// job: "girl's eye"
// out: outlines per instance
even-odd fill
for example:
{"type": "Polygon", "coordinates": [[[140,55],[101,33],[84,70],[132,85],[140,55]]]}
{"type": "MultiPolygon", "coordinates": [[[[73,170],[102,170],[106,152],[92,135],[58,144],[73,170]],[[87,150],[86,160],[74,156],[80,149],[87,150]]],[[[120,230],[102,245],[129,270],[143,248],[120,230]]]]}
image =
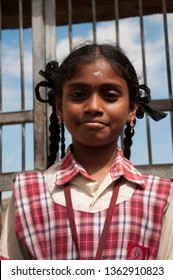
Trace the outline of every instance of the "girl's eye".
{"type": "Polygon", "coordinates": [[[77,101],[81,101],[85,99],[86,97],[86,93],[80,91],[77,91],[70,93],[70,96],[72,100],[77,101]]]}
{"type": "Polygon", "coordinates": [[[114,102],[118,100],[119,96],[120,95],[116,92],[105,92],[102,94],[102,98],[107,101],[110,102],[114,102]]]}

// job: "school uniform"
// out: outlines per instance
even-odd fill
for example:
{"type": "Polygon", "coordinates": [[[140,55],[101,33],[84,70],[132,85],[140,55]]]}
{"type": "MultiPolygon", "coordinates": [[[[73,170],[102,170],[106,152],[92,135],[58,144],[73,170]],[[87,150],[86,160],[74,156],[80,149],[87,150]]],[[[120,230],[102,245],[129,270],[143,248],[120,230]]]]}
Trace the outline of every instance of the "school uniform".
{"type": "Polygon", "coordinates": [[[114,162],[110,171],[103,181],[100,186],[84,169],[80,164],[76,162],[69,147],[65,156],[60,162],[56,163],[43,173],[36,172],[21,174],[16,178],[14,193],[4,226],[1,241],[1,250],[0,255],[5,258],[14,259],[79,259],[79,253],[76,247],[72,236],[66,204],[66,198],[64,192],[64,185],[69,183],[78,238],[78,242],[80,253],[80,258],[86,260],[95,259],[99,241],[104,225],[113,191],[117,186],[118,178],[122,178],[109,229],[101,258],[104,259],[117,259],[121,260],[128,259],[173,259],[173,225],[172,221],[173,201],[173,184],[168,180],[155,176],[142,174],[123,156],[120,148],[118,148],[114,162]]]}

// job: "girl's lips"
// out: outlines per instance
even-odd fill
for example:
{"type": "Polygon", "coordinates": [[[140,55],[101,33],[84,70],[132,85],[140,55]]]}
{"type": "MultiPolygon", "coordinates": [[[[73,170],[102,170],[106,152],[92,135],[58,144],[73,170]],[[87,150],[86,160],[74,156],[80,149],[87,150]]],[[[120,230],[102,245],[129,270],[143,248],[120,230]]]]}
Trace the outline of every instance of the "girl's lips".
{"type": "Polygon", "coordinates": [[[105,128],[105,125],[102,123],[95,123],[91,122],[89,123],[90,122],[81,124],[81,126],[87,129],[94,130],[99,130],[105,128]]]}
{"type": "Polygon", "coordinates": [[[77,124],[90,128],[100,128],[109,127],[110,125],[110,124],[100,121],[92,120],[88,120],[86,121],[80,122],[77,124]]]}

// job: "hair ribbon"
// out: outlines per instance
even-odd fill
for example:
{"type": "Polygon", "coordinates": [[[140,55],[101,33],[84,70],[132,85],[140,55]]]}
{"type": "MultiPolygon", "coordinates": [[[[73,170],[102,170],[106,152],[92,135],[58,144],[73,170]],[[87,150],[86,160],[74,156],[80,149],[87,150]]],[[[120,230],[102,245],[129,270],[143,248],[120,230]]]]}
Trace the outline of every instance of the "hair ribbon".
{"type": "Polygon", "coordinates": [[[167,113],[161,111],[155,108],[150,105],[149,104],[151,100],[151,95],[150,90],[147,86],[143,85],[140,85],[139,88],[143,90],[139,93],[139,107],[137,111],[136,116],[137,118],[142,119],[144,117],[144,113],[145,113],[154,120],[157,121],[159,121],[167,116],[167,113]],[[145,92],[145,95],[143,97],[143,91],[145,92]]]}

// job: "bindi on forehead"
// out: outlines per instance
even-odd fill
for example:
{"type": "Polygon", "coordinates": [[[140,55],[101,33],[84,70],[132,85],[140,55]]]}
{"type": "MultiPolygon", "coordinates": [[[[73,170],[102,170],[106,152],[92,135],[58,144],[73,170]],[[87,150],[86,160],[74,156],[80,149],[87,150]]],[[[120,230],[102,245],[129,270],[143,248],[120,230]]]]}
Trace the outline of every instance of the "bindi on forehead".
{"type": "Polygon", "coordinates": [[[93,75],[97,77],[100,77],[104,74],[100,71],[96,71],[92,73],[94,74],[93,75]]]}

